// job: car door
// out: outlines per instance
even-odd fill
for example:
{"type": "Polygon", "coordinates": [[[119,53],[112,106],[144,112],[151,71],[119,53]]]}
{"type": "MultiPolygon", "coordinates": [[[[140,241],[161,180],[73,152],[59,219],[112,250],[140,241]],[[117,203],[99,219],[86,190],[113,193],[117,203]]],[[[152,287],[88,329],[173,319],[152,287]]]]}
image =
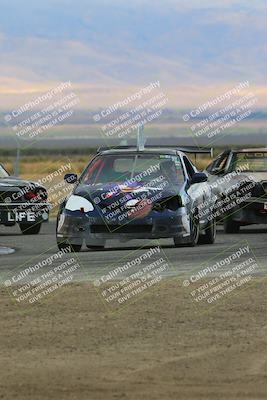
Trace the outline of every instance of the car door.
{"type": "Polygon", "coordinates": [[[194,214],[197,211],[199,218],[200,227],[204,227],[208,223],[209,219],[208,219],[210,212],[212,208],[212,192],[209,184],[206,182],[191,184],[192,177],[195,173],[199,172],[195,166],[191,162],[184,154],[183,160],[186,171],[188,178],[188,187],[187,192],[191,200],[191,204],[189,212],[194,214]]]}

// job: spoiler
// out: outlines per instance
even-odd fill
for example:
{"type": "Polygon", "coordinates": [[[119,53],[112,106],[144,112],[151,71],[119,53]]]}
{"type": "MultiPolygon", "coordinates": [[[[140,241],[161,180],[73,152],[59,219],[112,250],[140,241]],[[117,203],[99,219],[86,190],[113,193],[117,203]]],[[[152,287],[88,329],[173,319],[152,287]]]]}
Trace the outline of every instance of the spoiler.
{"type": "Polygon", "coordinates": [[[214,148],[209,148],[205,147],[205,148],[191,146],[187,146],[183,147],[179,147],[178,150],[184,152],[184,153],[199,154],[209,154],[212,158],[214,154],[213,149],[214,148]]]}

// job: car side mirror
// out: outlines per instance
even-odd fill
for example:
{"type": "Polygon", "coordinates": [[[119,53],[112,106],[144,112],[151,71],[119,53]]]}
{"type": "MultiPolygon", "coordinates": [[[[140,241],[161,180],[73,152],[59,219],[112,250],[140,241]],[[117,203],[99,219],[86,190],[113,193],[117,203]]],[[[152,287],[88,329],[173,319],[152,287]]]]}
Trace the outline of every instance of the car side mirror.
{"type": "Polygon", "coordinates": [[[191,181],[189,182],[192,184],[207,182],[208,178],[206,174],[202,172],[200,173],[195,173],[192,177],[191,181]]]}
{"type": "Polygon", "coordinates": [[[73,173],[69,173],[64,176],[64,181],[69,184],[73,184],[77,182],[78,180],[78,175],[73,173]]]}

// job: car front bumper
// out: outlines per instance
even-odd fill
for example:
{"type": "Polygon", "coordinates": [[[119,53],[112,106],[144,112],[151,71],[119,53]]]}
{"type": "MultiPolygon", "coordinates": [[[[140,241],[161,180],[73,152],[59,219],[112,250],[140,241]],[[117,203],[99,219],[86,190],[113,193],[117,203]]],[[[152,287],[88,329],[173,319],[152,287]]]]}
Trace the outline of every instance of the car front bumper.
{"type": "Polygon", "coordinates": [[[94,216],[86,214],[82,214],[78,211],[72,212],[64,210],[59,219],[57,233],[57,238],[58,242],[68,241],[72,244],[81,244],[84,240],[87,245],[100,245],[107,240],[113,239],[117,239],[121,241],[126,241],[134,239],[153,239],[179,237],[181,238],[181,243],[189,237],[190,233],[190,221],[185,209],[184,207],[174,212],[169,210],[162,213],[152,211],[147,217],[133,220],[120,225],[116,220],[107,223],[101,216],[95,214],[94,216]]]}

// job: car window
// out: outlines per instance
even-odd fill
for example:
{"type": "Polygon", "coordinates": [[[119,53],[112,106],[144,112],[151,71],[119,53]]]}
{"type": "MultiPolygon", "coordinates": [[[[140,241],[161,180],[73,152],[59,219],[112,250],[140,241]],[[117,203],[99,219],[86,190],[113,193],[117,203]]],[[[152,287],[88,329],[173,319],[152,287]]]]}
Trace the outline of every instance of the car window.
{"type": "Polygon", "coordinates": [[[227,165],[228,156],[229,154],[224,152],[215,159],[207,168],[207,170],[210,174],[215,175],[223,173],[225,171],[226,163],[227,165]]]}
{"type": "Polygon", "coordinates": [[[233,157],[232,168],[233,171],[240,170],[242,170],[250,172],[267,172],[267,152],[249,152],[245,153],[241,152],[243,153],[235,153],[233,157]]]}
{"type": "Polygon", "coordinates": [[[123,174],[127,171],[132,171],[134,164],[134,158],[133,158],[127,157],[129,158],[118,158],[114,160],[113,167],[115,172],[118,173],[123,174]]]}
{"type": "Polygon", "coordinates": [[[207,171],[211,174],[214,167],[214,165],[216,161],[217,160],[214,160],[207,166],[206,171],[207,171]]]}
{"type": "Polygon", "coordinates": [[[4,169],[4,168],[0,163],[0,178],[5,178],[9,176],[8,172],[4,169]]]}
{"type": "Polygon", "coordinates": [[[185,181],[184,180],[185,178],[183,169],[180,158],[176,156],[167,156],[169,157],[162,158],[160,162],[160,169],[161,177],[162,175],[165,179],[167,181],[172,185],[178,185],[185,181]]]}
{"type": "Polygon", "coordinates": [[[88,184],[110,183],[114,182],[123,184],[126,181],[132,180],[147,183],[152,181],[161,176],[164,176],[168,182],[171,182],[177,184],[184,182],[184,175],[183,170],[179,156],[171,155],[155,155],[140,154],[136,155],[100,155],[93,160],[81,176],[81,183],[88,184]]]}
{"type": "Polygon", "coordinates": [[[138,156],[135,160],[134,170],[134,174],[138,174],[150,167],[156,170],[159,169],[160,163],[159,158],[157,157],[153,158],[149,157],[142,157],[138,156]]]}

